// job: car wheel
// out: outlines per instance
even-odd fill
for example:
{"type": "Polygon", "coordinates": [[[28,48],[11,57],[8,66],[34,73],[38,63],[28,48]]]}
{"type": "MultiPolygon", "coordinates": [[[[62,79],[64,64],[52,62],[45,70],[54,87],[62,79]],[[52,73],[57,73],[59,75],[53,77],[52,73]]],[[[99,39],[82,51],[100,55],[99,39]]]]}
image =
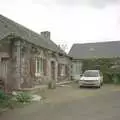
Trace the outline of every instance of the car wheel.
{"type": "Polygon", "coordinates": [[[99,86],[95,86],[98,88],[101,88],[101,84],[99,86]]]}
{"type": "Polygon", "coordinates": [[[84,86],[79,86],[81,88],[84,86]]]}
{"type": "Polygon", "coordinates": [[[100,88],[101,88],[101,84],[100,86],[97,87],[100,88]]]}
{"type": "Polygon", "coordinates": [[[101,86],[103,86],[103,82],[102,81],[101,86]]]}

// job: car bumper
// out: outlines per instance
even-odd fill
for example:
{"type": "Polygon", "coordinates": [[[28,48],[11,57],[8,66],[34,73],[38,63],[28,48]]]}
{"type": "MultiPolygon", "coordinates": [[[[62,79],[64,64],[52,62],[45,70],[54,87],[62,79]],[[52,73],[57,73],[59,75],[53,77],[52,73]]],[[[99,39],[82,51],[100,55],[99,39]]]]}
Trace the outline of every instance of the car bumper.
{"type": "Polygon", "coordinates": [[[79,82],[79,85],[82,86],[98,86],[96,87],[100,86],[100,83],[98,82],[79,82]]]}

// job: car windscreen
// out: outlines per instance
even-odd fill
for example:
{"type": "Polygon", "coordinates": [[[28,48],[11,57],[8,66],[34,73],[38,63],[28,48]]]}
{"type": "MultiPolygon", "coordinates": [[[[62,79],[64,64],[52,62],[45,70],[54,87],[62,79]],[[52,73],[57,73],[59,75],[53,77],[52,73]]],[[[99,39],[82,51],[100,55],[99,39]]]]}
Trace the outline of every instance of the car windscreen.
{"type": "Polygon", "coordinates": [[[83,76],[86,77],[98,77],[99,76],[98,72],[88,71],[84,73],[83,76]]]}

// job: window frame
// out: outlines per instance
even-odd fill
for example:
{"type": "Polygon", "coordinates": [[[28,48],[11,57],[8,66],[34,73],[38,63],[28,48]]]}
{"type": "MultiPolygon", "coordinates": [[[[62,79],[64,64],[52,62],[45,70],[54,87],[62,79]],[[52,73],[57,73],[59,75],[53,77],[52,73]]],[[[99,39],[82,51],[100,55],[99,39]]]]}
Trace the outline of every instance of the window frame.
{"type": "Polygon", "coordinates": [[[63,64],[59,63],[58,66],[58,76],[66,76],[66,64],[63,64]]]}
{"type": "Polygon", "coordinates": [[[35,60],[36,64],[35,75],[37,76],[41,76],[39,75],[43,74],[43,58],[41,57],[36,57],[36,62],[35,60]]]}

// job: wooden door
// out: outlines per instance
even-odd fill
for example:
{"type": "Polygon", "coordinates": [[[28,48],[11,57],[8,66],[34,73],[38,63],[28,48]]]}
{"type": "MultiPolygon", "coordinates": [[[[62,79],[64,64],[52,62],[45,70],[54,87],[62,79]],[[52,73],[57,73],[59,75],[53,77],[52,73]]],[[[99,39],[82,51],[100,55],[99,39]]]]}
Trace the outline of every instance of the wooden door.
{"type": "Polygon", "coordinates": [[[6,86],[8,83],[7,83],[8,69],[8,61],[6,60],[2,60],[0,63],[0,89],[5,89],[3,90],[7,89],[6,86]]]}

